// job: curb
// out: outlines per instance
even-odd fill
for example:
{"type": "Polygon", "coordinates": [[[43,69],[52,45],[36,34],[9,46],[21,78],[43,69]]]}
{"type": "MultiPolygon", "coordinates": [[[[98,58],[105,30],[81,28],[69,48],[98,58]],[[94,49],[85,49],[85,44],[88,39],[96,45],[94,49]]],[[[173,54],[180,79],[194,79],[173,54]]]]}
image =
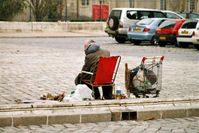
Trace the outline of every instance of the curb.
{"type": "Polygon", "coordinates": [[[169,118],[179,118],[186,117],[199,116],[199,97],[197,98],[189,98],[183,99],[179,98],[171,99],[134,99],[126,100],[128,99],[120,100],[114,100],[92,101],[73,102],[63,103],[57,103],[53,102],[50,104],[46,103],[28,104],[4,105],[0,106],[0,127],[11,126],[16,126],[39,125],[44,124],[48,125],[51,124],[76,123],[99,122],[111,121],[134,120],[149,120],[169,118]]]}
{"type": "Polygon", "coordinates": [[[77,38],[94,37],[108,37],[108,35],[104,32],[102,32],[92,33],[96,31],[88,31],[86,32],[63,32],[65,33],[61,32],[49,33],[33,32],[25,33],[26,32],[22,33],[0,33],[0,38],[77,38]]]}

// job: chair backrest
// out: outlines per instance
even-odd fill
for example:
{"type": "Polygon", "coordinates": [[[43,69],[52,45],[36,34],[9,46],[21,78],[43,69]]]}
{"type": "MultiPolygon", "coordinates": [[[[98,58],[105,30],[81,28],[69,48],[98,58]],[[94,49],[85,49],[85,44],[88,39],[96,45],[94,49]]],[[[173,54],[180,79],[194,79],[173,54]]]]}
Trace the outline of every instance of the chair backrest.
{"type": "Polygon", "coordinates": [[[92,82],[93,82],[93,85],[101,85],[112,84],[114,81],[117,73],[121,58],[120,56],[113,56],[109,57],[100,57],[98,62],[95,74],[95,76],[92,82]]]}

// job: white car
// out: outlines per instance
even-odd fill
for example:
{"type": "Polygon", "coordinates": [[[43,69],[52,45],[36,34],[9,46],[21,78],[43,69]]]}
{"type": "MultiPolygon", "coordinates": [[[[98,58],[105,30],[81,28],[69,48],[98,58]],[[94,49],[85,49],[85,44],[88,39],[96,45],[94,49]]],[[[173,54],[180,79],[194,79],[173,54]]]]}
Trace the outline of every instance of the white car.
{"type": "Polygon", "coordinates": [[[178,31],[177,42],[178,42],[178,46],[184,47],[188,47],[189,44],[193,44],[195,47],[195,48],[199,50],[199,20],[186,20],[178,31]]]}
{"type": "Polygon", "coordinates": [[[162,11],[166,16],[167,18],[176,19],[184,19],[186,18],[181,15],[175,12],[168,10],[162,10],[162,11]]]}
{"type": "Polygon", "coordinates": [[[166,15],[160,10],[155,9],[137,8],[113,8],[111,11],[107,21],[107,25],[105,29],[105,32],[110,36],[114,38],[119,43],[124,43],[127,39],[128,41],[127,34],[128,28],[133,24],[137,22],[142,19],[149,18],[166,18],[166,15]]]}

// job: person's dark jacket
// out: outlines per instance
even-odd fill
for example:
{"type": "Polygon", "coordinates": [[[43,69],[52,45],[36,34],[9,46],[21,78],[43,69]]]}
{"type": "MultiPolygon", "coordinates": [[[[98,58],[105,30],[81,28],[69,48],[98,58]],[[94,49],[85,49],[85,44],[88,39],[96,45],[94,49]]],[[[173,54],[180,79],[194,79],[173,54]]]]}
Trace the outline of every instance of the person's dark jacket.
{"type": "MultiPolygon", "coordinates": [[[[85,51],[86,57],[85,55],[85,60],[84,64],[82,68],[82,71],[92,72],[93,74],[94,70],[95,72],[96,66],[100,57],[106,57],[110,56],[110,52],[106,50],[101,49],[99,45],[95,44],[93,44],[89,46],[85,51]]],[[[80,74],[79,74],[75,80],[75,83],[76,85],[81,83],[80,79],[81,80],[89,80],[91,77],[91,75],[82,73],[80,74]]]]}

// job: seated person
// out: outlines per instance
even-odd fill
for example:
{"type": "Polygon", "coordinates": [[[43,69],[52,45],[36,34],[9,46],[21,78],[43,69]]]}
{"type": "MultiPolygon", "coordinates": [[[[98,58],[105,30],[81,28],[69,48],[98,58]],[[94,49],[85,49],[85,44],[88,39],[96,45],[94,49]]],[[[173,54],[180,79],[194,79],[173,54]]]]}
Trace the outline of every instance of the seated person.
{"type": "MultiPolygon", "coordinates": [[[[100,48],[100,46],[96,44],[96,42],[92,40],[86,40],[84,44],[85,58],[84,64],[82,68],[82,71],[94,72],[99,59],[102,55],[104,57],[108,57],[110,56],[110,52],[106,50],[100,48]]],[[[91,75],[83,73],[78,74],[78,75],[75,80],[75,84],[85,84],[91,89],[93,88],[82,80],[89,80],[91,79],[91,75]]],[[[103,86],[102,89],[104,98],[107,99],[112,99],[112,86],[103,86]]],[[[100,99],[100,91],[99,93],[98,87],[94,87],[94,95],[95,99],[100,99]]]]}

